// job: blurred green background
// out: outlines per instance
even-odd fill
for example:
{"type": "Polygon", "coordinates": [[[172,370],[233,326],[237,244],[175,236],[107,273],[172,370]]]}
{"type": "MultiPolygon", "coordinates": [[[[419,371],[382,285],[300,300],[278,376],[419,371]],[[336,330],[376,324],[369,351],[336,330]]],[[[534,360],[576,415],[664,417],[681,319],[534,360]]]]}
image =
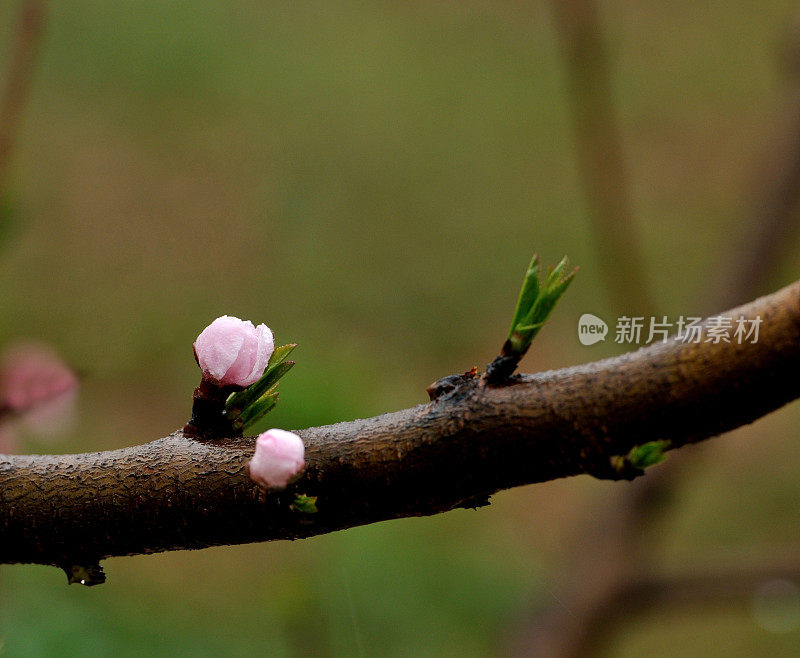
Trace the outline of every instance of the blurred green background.
{"type": "MultiPolygon", "coordinates": [[[[521,368],[528,371],[566,366],[615,354],[611,341],[587,348],[577,343],[576,320],[585,311],[612,318],[600,270],[606,251],[591,230],[578,168],[560,50],[549,5],[543,2],[371,3],[195,2],[52,2],[8,181],[0,247],[0,346],[22,337],[48,340],[84,375],[78,427],[57,446],[29,435],[24,449],[33,452],[105,450],[150,441],[184,425],[199,376],[190,348],[195,336],[215,317],[227,313],[270,325],[281,342],[300,342],[295,370],[282,382],[281,403],[263,425],[296,428],[368,416],[426,401],[425,386],[441,376],[490,362],[504,339],[524,269],[534,249],[551,263],[566,253],[582,270],[521,368]]],[[[551,603],[579,529],[617,485],[582,477],[500,493],[488,509],[391,522],[306,540],[107,560],[108,584],[93,589],[66,586],[64,574],[45,567],[0,567],[0,655],[502,655],[533,609],[551,603]]],[[[600,3],[638,232],[650,283],[663,313],[695,315],[715,276],[746,248],[743,229],[790,92],[777,55],[798,5],[791,1],[646,4],[617,0],[600,3]]],[[[798,540],[797,404],[712,444],[710,458],[676,482],[677,502],[653,527],[654,560],[668,568],[728,548],[798,540]]],[[[775,655],[800,652],[800,624],[781,634],[759,627],[746,598],[712,607],[658,610],[627,620],[610,642],[609,655],[712,653],[775,655]]],[[[19,4],[0,3],[0,58],[10,50],[19,4]]],[[[798,262],[793,259],[775,266],[774,287],[795,280],[798,262]]]]}

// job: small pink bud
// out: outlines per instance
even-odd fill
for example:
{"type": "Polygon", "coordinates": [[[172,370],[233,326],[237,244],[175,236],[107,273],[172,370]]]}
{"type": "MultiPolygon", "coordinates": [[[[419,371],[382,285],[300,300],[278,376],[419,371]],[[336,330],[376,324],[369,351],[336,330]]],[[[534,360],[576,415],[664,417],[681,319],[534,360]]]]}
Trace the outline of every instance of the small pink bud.
{"type": "Polygon", "coordinates": [[[249,464],[249,472],[251,479],[264,488],[272,488],[281,489],[285,487],[298,475],[302,472],[305,466],[304,457],[304,445],[299,436],[293,433],[279,429],[271,429],[259,435],[257,440],[255,453],[249,464]]]}
{"type": "Polygon", "coordinates": [[[194,344],[195,355],[202,372],[203,379],[217,385],[233,385],[246,387],[256,382],[262,375],[274,350],[273,336],[271,331],[264,323],[255,327],[251,322],[228,316],[222,316],[214,321],[201,332],[194,344]]]}

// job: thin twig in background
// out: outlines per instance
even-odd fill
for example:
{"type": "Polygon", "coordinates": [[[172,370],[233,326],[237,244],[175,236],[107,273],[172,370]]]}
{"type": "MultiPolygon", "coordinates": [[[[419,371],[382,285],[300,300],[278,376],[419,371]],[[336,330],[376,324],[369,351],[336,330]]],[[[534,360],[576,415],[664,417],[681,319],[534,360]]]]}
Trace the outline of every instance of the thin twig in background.
{"type": "Polygon", "coordinates": [[[710,310],[727,308],[767,292],[771,278],[789,253],[792,237],[796,235],[800,202],[800,12],[785,41],[783,55],[789,88],[786,101],[776,124],[778,128],[770,138],[767,158],[754,178],[758,192],[741,239],[741,246],[734,250],[738,257],[730,260],[719,283],[709,289],[717,292],[705,306],[710,310]]]}
{"type": "Polygon", "coordinates": [[[23,0],[20,5],[19,18],[11,49],[3,87],[0,91],[0,199],[4,195],[6,179],[10,165],[11,156],[31,84],[35,62],[44,26],[45,12],[45,3],[39,0],[23,0]]]}
{"type": "Polygon", "coordinates": [[[646,270],[637,235],[637,227],[630,197],[622,140],[615,116],[610,71],[597,8],[593,0],[552,0],[551,4],[563,54],[564,68],[579,166],[595,237],[594,244],[599,255],[598,267],[614,311],[617,315],[653,316],[655,312],[652,294],[646,282],[646,270]]]}
{"type": "MultiPolygon", "coordinates": [[[[627,489],[614,492],[607,504],[575,543],[577,550],[569,561],[568,574],[556,595],[558,602],[538,613],[529,611],[529,618],[520,621],[519,629],[512,642],[514,652],[523,655],[580,656],[602,634],[595,624],[609,624],[609,615],[626,615],[628,608],[616,605],[626,583],[637,576],[637,567],[646,549],[646,531],[655,511],[663,511],[687,462],[696,463],[699,455],[678,453],[667,463],[635,482],[627,489]]],[[[778,268],[786,245],[786,238],[793,230],[800,198],[800,68],[796,66],[800,49],[800,30],[796,30],[789,48],[794,63],[789,118],[770,153],[766,176],[759,177],[758,198],[747,225],[748,241],[741,254],[733,258],[719,285],[708,287],[716,293],[714,298],[705,302],[706,307],[717,309],[760,294],[778,268]]],[[[574,85],[584,84],[589,89],[574,94],[577,99],[609,96],[608,79],[600,86],[590,72],[597,70],[607,71],[607,63],[577,61],[575,57],[605,59],[597,11],[591,0],[574,3],[554,0],[562,40],[578,39],[567,51],[574,85]],[[584,63],[587,70],[579,74],[584,63]]],[[[624,177],[610,178],[607,171],[588,183],[591,189],[607,185],[615,187],[613,194],[625,198],[624,177]]],[[[611,218],[595,224],[597,233],[613,230],[611,218]]],[[[588,152],[599,149],[605,138],[596,134],[597,145],[581,147],[588,152]]],[[[619,285],[618,296],[625,295],[626,280],[613,282],[619,285]]],[[[618,236],[614,233],[606,233],[604,243],[612,243],[618,236]]],[[[610,101],[598,101],[598,106],[610,107],[610,101]]],[[[737,573],[728,573],[727,577],[736,581],[737,573]]],[[[606,113],[604,121],[611,122],[611,114],[606,113]]],[[[648,590],[643,588],[640,593],[643,597],[648,590]]]]}
{"type": "Polygon", "coordinates": [[[605,605],[596,608],[587,630],[580,638],[572,653],[576,656],[586,656],[598,654],[619,630],[620,623],[632,616],[646,614],[649,610],[707,602],[716,604],[739,603],[753,596],[761,585],[774,581],[800,581],[800,556],[795,545],[778,550],[774,547],[749,547],[746,558],[718,556],[710,560],[708,556],[699,564],[694,564],[685,571],[673,573],[659,573],[631,568],[625,579],[618,582],[615,590],[610,593],[605,605]]]}

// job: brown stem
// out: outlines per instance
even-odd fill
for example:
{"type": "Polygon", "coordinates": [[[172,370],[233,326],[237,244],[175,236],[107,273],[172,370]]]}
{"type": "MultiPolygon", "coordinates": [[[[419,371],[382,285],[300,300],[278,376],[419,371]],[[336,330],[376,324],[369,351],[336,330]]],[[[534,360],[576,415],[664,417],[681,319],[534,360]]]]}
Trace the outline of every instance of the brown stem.
{"type": "Polygon", "coordinates": [[[231,393],[242,390],[240,386],[216,386],[202,379],[201,384],[194,390],[193,396],[192,417],[182,430],[185,435],[199,438],[214,439],[220,437],[238,437],[242,435],[242,431],[234,428],[233,424],[225,414],[225,403],[231,393]]]}
{"type": "Polygon", "coordinates": [[[253,452],[254,439],[242,437],[203,442],[179,432],[149,444],[110,452],[60,456],[0,456],[0,563],[89,564],[104,557],[309,536],[392,518],[434,514],[462,506],[502,489],[583,473],[604,473],[611,456],[627,453],[633,446],[655,439],[669,439],[674,447],[702,440],[750,422],[800,396],[800,282],[730,312],[732,318],[763,319],[758,343],[688,343],[673,340],[618,357],[567,369],[517,377],[505,386],[489,386],[484,378],[463,378],[463,383],[428,404],[368,419],[302,430],[308,466],[304,476],[287,491],[262,494],[247,477],[246,464],[253,452]],[[299,491],[317,497],[317,515],[295,513],[288,506],[299,491]]]}
{"type": "Polygon", "coordinates": [[[492,384],[500,384],[506,381],[512,376],[524,354],[514,350],[510,340],[506,340],[501,349],[500,353],[492,362],[487,365],[486,372],[487,381],[492,384]]]}

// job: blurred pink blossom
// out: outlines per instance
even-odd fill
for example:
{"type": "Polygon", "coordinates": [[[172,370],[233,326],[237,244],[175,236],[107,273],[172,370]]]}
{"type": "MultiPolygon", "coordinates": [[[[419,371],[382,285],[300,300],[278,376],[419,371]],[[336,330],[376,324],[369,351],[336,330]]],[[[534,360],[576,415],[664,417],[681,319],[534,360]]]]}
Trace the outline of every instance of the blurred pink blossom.
{"type": "Polygon", "coordinates": [[[298,435],[291,432],[279,429],[270,429],[258,437],[254,456],[249,463],[249,472],[251,479],[264,488],[284,488],[298,475],[302,472],[305,466],[304,457],[304,444],[298,435]]]}
{"type": "Polygon", "coordinates": [[[195,356],[202,371],[204,380],[217,385],[232,385],[247,387],[254,383],[261,377],[274,350],[273,336],[271,331],[264,323],[255,327],[251,322],[228,316],[222,316],[214,321],[201,332],[194,344],[195,356]]]}
{"type": "Polygon", "coordinates": [[[38,434],[53,436],[68,429],[74,421],[75,403],[78,383],[77,376],[59,357],[52,348],[41,344],[29,343],[8,347],[0,358],[0,450],[12,452],[15,445],[14,437],[18,426],[38,434]]]}

